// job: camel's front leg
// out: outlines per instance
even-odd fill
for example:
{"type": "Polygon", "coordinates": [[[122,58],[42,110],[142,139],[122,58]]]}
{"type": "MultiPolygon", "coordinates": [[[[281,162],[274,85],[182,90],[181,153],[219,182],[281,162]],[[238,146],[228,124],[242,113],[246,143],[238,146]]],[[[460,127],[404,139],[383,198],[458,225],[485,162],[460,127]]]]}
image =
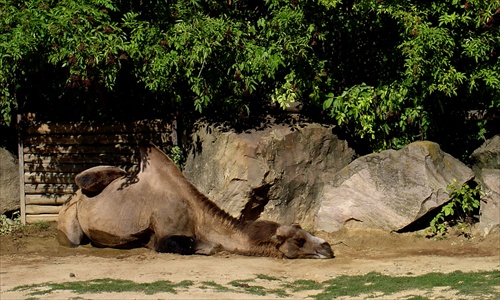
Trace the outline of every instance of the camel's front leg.
{"type": "Polygon", "coordinates": [[[195,254],[204,255],[213,255],[218,252],[221,251],[222,248],[220,244],[215,244],[203,242],[199,240],[196,241],[195,254]]]}
{"type": "Polygon", "coordinates": [[[68,202],[64,204],[59,213],[58,219],[57,230],[57,239],[60,245],[68,247],[76,247],[80,245],[88,243],[88,241],[81,227],[78,219],[77,210],[77,202],[81,196],[81,192],[79,190],[76,195],[68,202]]]}

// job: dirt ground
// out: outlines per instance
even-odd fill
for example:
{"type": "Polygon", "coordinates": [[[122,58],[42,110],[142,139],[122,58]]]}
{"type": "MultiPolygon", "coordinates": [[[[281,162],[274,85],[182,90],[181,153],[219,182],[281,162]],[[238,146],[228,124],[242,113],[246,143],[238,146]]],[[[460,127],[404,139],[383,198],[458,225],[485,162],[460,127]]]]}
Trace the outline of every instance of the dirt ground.
{"type": "MultiPolygon", "coordinates": [[[[107,278],[131,280],[138,283],[168,280],[176,283],[185,280],[193,281],[194,285],[175,294],[165,293],[149,295],[133,293],[76,294],[69,291],[58,291],[43,295],[43,299],[251,299],[277,298],[275,295],[263,296],[227,291],[218,291],[198,287],[197,283],[208,282],[223,284],[236,280],[254,279],[259,275],[281,278],[285,281],[292,282],[299,279],[309,279],[321,282],[343,275],[359,275],[374,272],[395,276],[420,275],[433,272],[474,271],[485,271],[500,270],[500,238],[498,234],[482,238],[449,237],[444,239],[429,239],[418,233],[399,234],[353,229],[330,234],[320,233],[315,234],[331,242],[336,258],[327,260],[284,260],[271,258],[249,257],[220,253],[210,257],[202,256],[186,256],[156,253],[146,249],[119,250],[113,249],[101,249],[85,246],[71,249],[58,246],[55,237],[55,230],[52,225],[49,229],[26,231],[14,235],[0,236],[0,299],[25,299],[31,297],[26,291],[11,291],[16,286],[53,282],[57,283],[107,278]]],[[[438,290],[418,292],[426,297],[450,299],[454,296],[438,290]]],[[[295,292],[292,298],[304,300],[315,293],[311,291],[295,292]]],[[[258,283],[272,289],[273,281],[258,283]]]]}

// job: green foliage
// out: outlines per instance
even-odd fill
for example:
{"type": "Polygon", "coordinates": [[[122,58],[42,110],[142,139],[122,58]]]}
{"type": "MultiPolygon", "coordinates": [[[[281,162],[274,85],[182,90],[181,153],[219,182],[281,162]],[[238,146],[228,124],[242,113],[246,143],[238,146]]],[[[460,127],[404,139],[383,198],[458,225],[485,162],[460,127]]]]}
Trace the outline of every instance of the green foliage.
{"type": "Polygon", "coordinates": [[[441,208],[441,211],[431,220],[429,228],[427,230],[429,235],[433,236],[436,235],[444,235],[450,226],[457,225],[463,234],[474,224],[474,212],[480,207],[480,198],[483,194],[481,190],[480,186],[472,187],[466,183],[459,187],[457,187],[457,183],[455,179],[447,188],[451,200],[441,208]]]}
{"type": "Polygon", "coordinates": [[[400,148],[424,135],[427,129],[428,121],[426,118],[421,118],[426,115],[422,107],[405,107],[405,98],[409,90],[403,87],[385,86],[377,88],[363,84],[354,86],[345,91],[341,95],[336,96],[332,93],[327,95],[328,99],[323,104],[324,109],[330,109],[332,117],[336,120],[338,125],[343,126],[347,126],[351,125],[354,136],[361,138],[368,138],[375,149],[400,148]]]}
{"type": "Polygon", "coordinates": [[[259,113],[265,113],[272,104],[285,109],[291,102],[301,102],[310,115],[323,118],[327,116],[352,138],[368,145],[370,150],[397,148],[414,140],[427,139],[450,144],[450,149],[460,149],[452,143],[478,144],[478,140],[494,133],[495,124],[486,119],[478,122],[467,121],[469,111],[480,111],[490,115],[500,110],[500,0],[484,1],[387,1],[365,0],[349,2],[335,0],[301,1],[263,0],[255,2],[183,0],[164,2],[128,2],[108,0],[76,1],[30,0],[26,1],[0,0],[0,107],[3,124],[8,124],[17,112],[34,111],[52,118],[73,117],[108,118],[120,115],[136,117],[141,113],[163,117],[171,113],[182,112],[181,117],[191,120],[202,115],[226,120],[239,121],[259,113]]]}
{"type": "Polygon", "coordinates": [[[14,231],[23,227],[21,220],[20,214],[19,212],[15,212],[12,214],[12,218],[9,218],[5,215],[0,215],[0,235],[6,235],[14,231]]]}
{"type": "Polygon", "coordinates": [[[182,170],[186,159],[184,151],[181,147],[177,146],[173,146],[170,151],[170,152],[169,156],[176,165],[182,170]]]}
{"type": "MultiPolygon", "coordinates": [[[[500,66],[499,62],[500,30],[498,19],[500,12],[500,0],[490,1],[434,1],[423,3],[411,1],[394,1],[390,2],[370,1],[362,1],[352,6],[359,15],[368,15],[386,30],[388,35],[393,34],[393,47],[379,58],[394,68],[388,76],[380,76],[380,80],[371,80],[365,85],[347,85],[342,92],[333,92],[327,95],[324,107],[339,124],[353,131],[355,137],[370,139],[372,149],[398,148],[416,139],[430,139],[440,141],[439,135],[444,136],[454,131],[461,133],[462,139],[467,129],[466,139],[475,140],[483,138],[488,128],[486,123],[474,124],[465,121],[469,110],[496,110],[500,104],[500,66]],[[392,23],[394,30],[388,25],[392,23]],[[477,125],[477,129],[469,129],[477,125]]],[[[368,40],[376,47],[377,37],[368,40]]],[[[375,58],[367,56],[367,60],[375,58]]]]}

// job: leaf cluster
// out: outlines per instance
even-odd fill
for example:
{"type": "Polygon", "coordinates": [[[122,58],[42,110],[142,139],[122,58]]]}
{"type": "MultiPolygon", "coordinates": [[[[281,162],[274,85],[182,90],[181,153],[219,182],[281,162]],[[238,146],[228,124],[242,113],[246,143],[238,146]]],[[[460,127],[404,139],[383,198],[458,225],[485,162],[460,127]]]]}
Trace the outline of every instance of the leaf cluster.
{"type": "Polygon", "coordinates": [[[18,229],[23,227],[23,225],[21,221],[20,213],[17,211],[12,214],[11,218],[9,218],[4,214],[0,215],[0,235],[6,235],[11,233],[18,229]]]}
{"type": "Polygon", "coordinates": [[[451,226],[457,225],[461,231],[461,233],[467,235],[467,232],[476,221],[475,214],[480,205],[480,199],[483,194],[479,185],[473,187],[466,182],[459,187],[458,188],[456,178],[447,188],[451,200],[441,208],[440,212],[431,220],[429,228],[427,230],[428,234],[432,236],[445,234],[451,226]]]}

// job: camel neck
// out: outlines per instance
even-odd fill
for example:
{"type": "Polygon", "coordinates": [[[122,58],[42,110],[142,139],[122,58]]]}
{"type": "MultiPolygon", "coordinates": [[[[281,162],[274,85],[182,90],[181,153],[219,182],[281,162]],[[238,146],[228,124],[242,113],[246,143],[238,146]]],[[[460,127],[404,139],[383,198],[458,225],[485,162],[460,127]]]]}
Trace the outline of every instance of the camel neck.
{"type": "Polygon", "coordinates": [[[255,256],[261,256],[282,257],[282,253],[277,249],[272,239],[279,225],[277,223],[268,221],[242,222],[230,216],[223,210],[218,207],[212,202],[213,206],[202,215],[197,223],[196,234],[198,238],[205,242],[216,245],[220,245],[225,250],[234,253],[255,256]]]}
{"type": "Polygon", "coordinates": [[[158,178],[157,174],[162,173],[160,184],[171,189],[175,189],[180,198],[187,203],[190,208],[190,213],[193,219],[195,234],[197,238],[204,242],[216,245],[221,245],[224,250],[236,253],[260,256],[280,256],[280,252],[272,244],[269,240],[276,230],[277,223],[270,222],[272,228],[265,231],[267,236],[260,240],[256,241],[252,236],[252,231],[248,228],[252,223],[247,224],[236,219],[223,210],[199,191],[192,183],[188,181],[171,161],[167,161],[164,165],[151,163],[144,169],[142,176],[147,177],[149,181],[153,181],[158,178]]]}

